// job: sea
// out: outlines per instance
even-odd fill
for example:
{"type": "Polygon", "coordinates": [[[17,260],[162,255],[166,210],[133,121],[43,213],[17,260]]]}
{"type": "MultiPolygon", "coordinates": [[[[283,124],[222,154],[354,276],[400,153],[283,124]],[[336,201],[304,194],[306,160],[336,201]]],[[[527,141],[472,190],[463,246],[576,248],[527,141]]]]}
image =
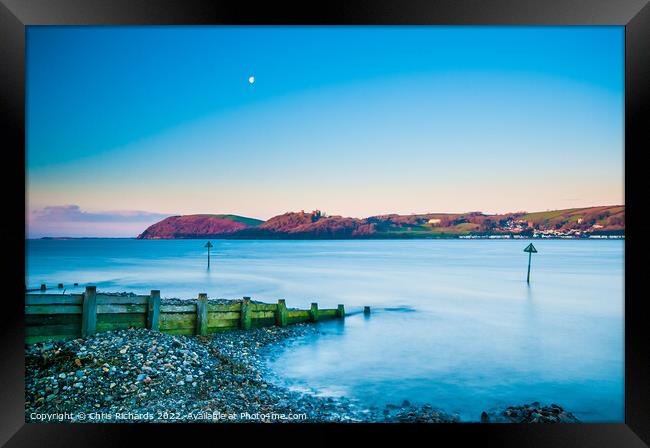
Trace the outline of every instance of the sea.
{"type": "Polygon", "coordinates": [[[538,252],[532,255],[530,284],[526,282],[528,255],[523,250],[531,240],[461,240],[457,239],[284,241],[252,240],[212,240],[211,262],[208,270],[206,240],[65,239],[26,240],[26,286],[34,289],[44,282],[51,288],[63,282],[65,292],[82,292],[85,285],[96,285],[99,291],[146,293],[159,288],[163,297],[194,298],[203,291],[210,297],[231,299],[246,296],[271,303],[284,298],[288,307],[306,308],[315,301],[322,309],[344,304],[347,318],[318,323],[320,332],[294,340],[287,348],[275,348],[268,362],[275,381],[293,389],[331,397],[344,396],[365,407],[427,403],[470,421],[479,420],[481,411],[533,402],[560,404],[585,422],[624,422],[624,240],[532,240],[538,252]],[[371,315],[363,315],[363,306],[370,306],[371,315]]]}

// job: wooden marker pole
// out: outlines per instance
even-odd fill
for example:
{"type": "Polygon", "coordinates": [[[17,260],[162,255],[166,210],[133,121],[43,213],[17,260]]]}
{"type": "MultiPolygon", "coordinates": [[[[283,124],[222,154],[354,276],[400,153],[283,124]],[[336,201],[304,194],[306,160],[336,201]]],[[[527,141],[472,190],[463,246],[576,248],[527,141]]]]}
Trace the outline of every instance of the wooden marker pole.
{"type": "Polygon", "coordinates": [[[525,253],[526,251],[529,255],[528,265],[527,274],[527,283],[530,283],[530,271],[531,265],[532,253],[537,253],[537,251],[533,244],[531,242],[524,250],[525,253]]]}
{"type": "Polygon", "coordinates": [[[209,270],[210,268],[210,250],[213,246],[211,242],[209,240],[204,247],[206,247],[208,250],[208,255],[207,266],[209,270]]]}

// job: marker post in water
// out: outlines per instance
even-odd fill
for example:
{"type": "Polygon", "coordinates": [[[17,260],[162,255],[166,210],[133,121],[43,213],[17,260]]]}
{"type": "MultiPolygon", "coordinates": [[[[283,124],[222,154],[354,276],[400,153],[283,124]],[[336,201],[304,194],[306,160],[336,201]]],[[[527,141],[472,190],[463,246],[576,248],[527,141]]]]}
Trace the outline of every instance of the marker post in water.
{"type": "Polygon", "coordinates": [[[210,250],[213,246],[209,240],[205,245],[204,248],[205,246],[208,250],[208,261],[207,266],[209,270],[210,267],[210,250]]]}
{"type": "Polygon", "coordinates": [[[532,243],[531,242],[524,250],[525,253],[526,251],[529,255],[528,264],[527,279],[527,283],[530,283],[530,273],[531,261],[532,253],[536,253],[538,252],[532,243]]]}

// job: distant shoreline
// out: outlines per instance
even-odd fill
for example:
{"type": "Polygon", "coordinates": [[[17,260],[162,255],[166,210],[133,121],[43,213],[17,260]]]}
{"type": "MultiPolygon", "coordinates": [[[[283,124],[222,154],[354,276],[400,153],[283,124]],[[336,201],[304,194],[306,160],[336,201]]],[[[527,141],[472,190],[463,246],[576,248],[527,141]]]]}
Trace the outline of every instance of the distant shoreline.
{"type": "MultiPolygon", "coordinates": [[[[193,237],[179,238],[154,238],[146,239],[146,241],[168,241],[191,240],[218,240],[241,241],[340,241],[363,240],[476,240],[530,240],[534,241],[545,240],[625,240],[625,234],[613,234],[611,235],[591,235],[587,237],[546,236],[542,237],[524,237],[513,235],[509,236],[497,235],[457,235],[435,236],[373,236],[342,238],[280,238],[259,238],[229,237],[225,235],[209,235],[193,237]]],[[[136,237],[38,237],[36,238],[25,238],[29,241],[44,240],[104,240],[108,239],[115,240],[143,240],[136,237]]]]}

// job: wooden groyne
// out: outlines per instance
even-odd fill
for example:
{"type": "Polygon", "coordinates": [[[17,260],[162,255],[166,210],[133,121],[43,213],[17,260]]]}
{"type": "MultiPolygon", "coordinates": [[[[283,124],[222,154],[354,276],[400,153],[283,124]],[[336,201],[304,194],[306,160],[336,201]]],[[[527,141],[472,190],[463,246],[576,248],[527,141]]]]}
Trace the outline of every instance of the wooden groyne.
{"type": "Polygon", "coordinates": [[[132,328],[145,328],[171,334],[205,336],[212,333],[236,329],[247,329],[272,326],[283,326],[298,323],[345,317],[344,305],[340,305],[335,309],[319,309],[317,303],[312,303],[309,310],[288,309],[284,299],[279,299],[277,304],[252,302],[250,297],[244,297],[241,302],[227,303],[214,303],[209,301],[206,294],[200,293],[197,299],[189,300],[162,301],[159,290],[151,290],[150,295],[131,295],[127,296],[98,293],[95,286],[87,286],[83,294],[25,294],[25,340],[27,344],[48,340],[59,340],[90,336],[98,332],[132,328]]]}

